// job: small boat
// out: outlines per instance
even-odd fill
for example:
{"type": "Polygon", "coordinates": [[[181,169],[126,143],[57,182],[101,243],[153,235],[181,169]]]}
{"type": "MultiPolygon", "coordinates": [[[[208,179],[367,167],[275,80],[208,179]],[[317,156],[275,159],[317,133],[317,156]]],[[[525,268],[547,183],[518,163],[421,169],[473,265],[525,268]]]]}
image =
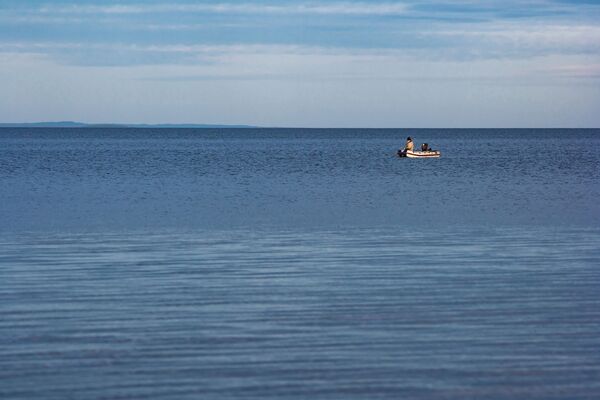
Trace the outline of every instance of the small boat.
{"type": "Polygon", "coordinates": [[[441,156],[441,152],[437,150],[425,151],[420,151],[408,150],[404,151],[400,150],[398,152],[398,156],[400,157],[415,158],[438,158],[441,156]]]}

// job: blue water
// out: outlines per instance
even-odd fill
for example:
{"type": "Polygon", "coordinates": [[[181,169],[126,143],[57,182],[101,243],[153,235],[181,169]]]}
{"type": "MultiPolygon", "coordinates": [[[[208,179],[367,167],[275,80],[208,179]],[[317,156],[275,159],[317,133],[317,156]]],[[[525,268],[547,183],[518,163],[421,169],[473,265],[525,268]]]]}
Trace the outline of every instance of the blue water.
{"type": "Polygon", "coordinates": [[[600,130],[151,130],[89,129],[0,129],[0,398],[5,399],[267,399],[370,399],[374,398],[457,399],[596,399],[600,393],[600,173],[600,130]],[[394,153],[408,135],[443,152],[441,159],[417,160],[395,158],[394,153]]]}

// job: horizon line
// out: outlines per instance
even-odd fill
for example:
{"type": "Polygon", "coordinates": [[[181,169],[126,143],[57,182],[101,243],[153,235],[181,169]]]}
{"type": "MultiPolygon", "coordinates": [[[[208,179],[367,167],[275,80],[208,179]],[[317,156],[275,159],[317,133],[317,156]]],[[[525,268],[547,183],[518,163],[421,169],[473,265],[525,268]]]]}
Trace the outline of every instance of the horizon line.
{"type": "Polygon", "coordinates": [[[534,129],[557,130],[586,129],[592,130],[596,129],[600,129],[600,127],[397,127],[368,127],[362,126],[340,127],[319,127],[297,126],[268,126],[241,124],[220,124],[198,123],[121,123],[117,122],[113,123],[91,123],[75,121],[42,121],[38,122],[0,122],[0,128],[58,128],[63,129],[92,128],[115,129],[129,128],[132,129],[148,129],[152,128],[171,129],[333,129],[358,129],[381,130],[400,129],[404,130],[417,129],[429,130],[434,129],[476,129],[480,130],[499,129],[515,130],[534,129]]]}

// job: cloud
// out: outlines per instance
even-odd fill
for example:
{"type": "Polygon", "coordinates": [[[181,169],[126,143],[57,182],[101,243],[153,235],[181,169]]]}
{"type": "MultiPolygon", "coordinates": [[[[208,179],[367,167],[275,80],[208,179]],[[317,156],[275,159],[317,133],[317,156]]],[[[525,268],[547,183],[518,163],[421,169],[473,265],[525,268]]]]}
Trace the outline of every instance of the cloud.
{"type": "Polygon", "coordinates": [[[183,45],[96,44],[88,46],[84,43],[65,43],[57,44],[41,43],[26,43],[0,44],[0,56],[6,60],[28,59],[33,63],[43,60],[51,61],[55,52],[59,52],[61,60],[76,55],[72,62],[64,63],[76,68],[84,66],[92,70],[102,69],[123,71],[130,80],[168,82],[186,82],[201,81],[212,82],[235,81],[326,82],[371,83],[387,81],[426,82],[475,82],[493,85],[519,82],[523,84],[545,82],[550,78],[585,78],[598,79],[598,58],[583,56],[539,56],[517,59],[472,59],[467,62],[459,59],[432,57],[420,50],[408,51],[400,49],[359,49],[293,45],[240,44],[232,45],[183,45]],[[126,63],[106,63],[106,51],[129,58],[126,63]],[[82,61],[77,55],[82,50],[88,56],[82,61]],[[142,62],[131,62],[138,59],[142,62]]]}
{"type": "MultiPolygon", "coordinates": [[[[87,30],[78,25],[76,37],[73,30],[62,31],[62,26],[56,28],[57,36],[52,36],[53,29],[41,29],[37,37],[9,33],[0,44],[0,53],[34,54],[59,64],[92,67],[186,66],[202,69],[208,66],[218,66],[222,71],[196,71],[174,76],[151,75],[145,78],[184,80],[254,79],[297,80],[308,79],[355,80],[418,79],[463,79],[458,68],[455,73],[445,75],[431,65],[462,65],[497,60],[508,60],[527,67],[521,72],[512,69],[511,76],[525,76],[596,77],[595,69],[588,66],[600,63],[600,25],[594,22],[568,21],[549,19],[502,19],[483,22],[447,21],[425,21],[408,18],[397,19],[381,18],[375,26],[370,20],[361,21],[338,17],[337,24],[329,24],[330,19],[312,29],[295,31],[287,26],[289,19],[269,17],[265,20],[243,20],[240,26],[219,29],[199,18],[186,19],[151,16],[144,18],[128,17],[127,13],[152,12],[159,10],[210,10],[224,13],[233,10],[248,12],[295,13],[303,12],[340,14],[426,12],[414,3],[385,2],[369,4],[365,2],[303,3],[264,6],[258,3],[168,4],[75,5],[47,6],[41,9],[51,18],[94,19],[98,22],[87,30]],[[378,72],[377,63],[399,66],[428,65],[423,74],[395,74],[392,68],[378,72]],[[249,61],[261,57],[271,63],[249,61]],[[283,19],[281,25],[265,27],[259,24],[276,24],[283,19]],[[535,64],[543,59],[550,63],[545,66],[535,64]],[[246,66],[248,70],[232,68],[237,64],[246,66]],[[338,66],[332,70],[325,67],[327,63],[338,66]],[[107,18],[106,26],[102,29],[102,18],[107,18]],[[571,56],[581,56],[574,61],[571,56]]],[[[451,6],[476,7],[477,1],[449,2],[439,0],[433,4],[451,6]]],[[[216,23],[234,24],[241,21],[220,17],[216,23]]],[[[547,1],[535,1],[539,5],[566,7],[547,1]]],[[[498,3],[491,1],[485,8],[498,9],[498,3]]],[[[300,18],[302,24],[310,24],[311,18],[300,18]]],[[[478,74],[481,79],[492,78],[478,74]]],[[[34,17],[44,16],[38,13],[34,17]]]]}
{"type": "Polygon", "coordinates": [[[169,19],[176,15],[187,16],[195,14],[233,16],[300,16],[305,15],[374,17],[397,16],[414,19],[452,22],[469,21],[473,22],[486,21],[550,18],[561,20],[576,19],[580,21],[596,21],[600,14],[600,5],[585,1],[533,0],[491,0],[487,1],[459,0],[432,0],[418,1],[414,0],[392,1],[335,1],[331,2],[317,1],[277,2],[265,3],[251,0],[247,2],[180,2],[146,3],[138,1],[127,1],[109,4],[98,2],[76,2],[52,4],[37,6],[25,3],[13,8],[6,8],[0,12],[15,17],[14,12],[21,13],[34,19],[45,16],[51,21],[51,17],[118,16],[144,15],[150,18],[160,15],[161,19],[169,19]]]}
{"type": "Polygon", "coordinates": [[[583,64],[585,63],[573,64],[568,63],[564,65],[556,65],[540,69],[539,72],[545,74],[551,75],[556,77],[565,78],[588,79],[600,79],[600,63],[593,63],[583,64]]]}
{"type": "Polygon", "coordinates": [[[401,124],[476,125],[560,125],[598,123],[598,80],[600,76],[600,8],[589,2],[538,0],[456,0],[351,1],[275,0],[248,0],[242,4],[233,0],[194,2],[190,0],[61,1],[39,0],[0,7],[0,86],[6,95],[0,98],[0,117],[27,119],[81,119],[111,122],[130,119],[148,122],[219,119],[226,122],[255,124],[340,126],[345,124],[377,126],[401,124]]]}
{"type": "MultiPolygon", "coordinates": [[[[16,40],[0,42],[0,52],[24,52],[48,55],[63,63],[82,65],[113,65],[206,64],[225,54],[322,54],[354,54],[362,56],[374,56],[402,54],[417,59],[437,61],[463,61],[501,58],[518,60],[548,55],[589,55],[596,58],[600,51],[600,25],[570,25],[559,23],[527,23],[500,21],[491,23],[434,24],[422,25],[408,32],[405,28],[385,30],[387,37],[382,46],[361,46],[350,43],[333,43],[329,45],[319,42],[318,36],[314,42],[294,42],[294,37],[281,35],[272,42],[259,42],[264,36],[251,37],[234,42],[235,36],[227,43],[177,42],[178,37],[164,39],[160,37],[125,37],[113,36],[110,41],[104,41],[100,38],[94,41],[56,40],[16,40]]],[[[176,30],[177,26],[167,25],[176,30]]]]}
{"type": "Polygon", "coordinates": [[[241,4],[227,3],[201,4],[189,4],[177,3],[144,5],[138,4],[102,5],[79,5],[75,4],[56,6],[45,6],[39,9],[39,12],[49,14],[53,13],[74,14],[131,14],[164,13],[174,12],[179,13],[187,13],[240,14],[310,14],[333,15],[400,15],[406,13],[408,8],[406,4],[397,2],[380,3],[354,2],[338,2],[336,3],[323,4],[315,3],[281,4],[274,5],[254,3],[245,3],[241,4]]]}
{"type": "Polygon", "coordinates": [[[542,54],[598,54],[600,50],[600,25],[583,25],[548,23],[529,23],[500,21],[493,23],[450,26],[419,33],[425,37],[429,37],[431,42],[447,43],[447,46],[463,49],[467,54],[483,57],[505,57],[509,58],[535,56],[542,54]]]}

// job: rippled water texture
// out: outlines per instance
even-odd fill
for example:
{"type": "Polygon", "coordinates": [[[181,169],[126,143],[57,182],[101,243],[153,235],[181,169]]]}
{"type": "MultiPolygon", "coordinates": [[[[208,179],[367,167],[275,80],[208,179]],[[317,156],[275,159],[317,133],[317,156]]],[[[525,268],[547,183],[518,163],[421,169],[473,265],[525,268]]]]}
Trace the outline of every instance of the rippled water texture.
{"type": "Polygon", "coordinates": [[[290,130],[268,129],[229,130],[57,129],[1,129],[0,134],[0,191],[2,230],[105,230],[143,228],[254,228],[258,226],[289,227],[294,226],[331,228],[397,226],[404,223],[432,223],[439,226],[481,224],[494,225],[600,225],[600,214],[597,200],[600,196],[600,130],[290,130]],[[400,159],[394,156],[408,134],[442,151],[442,158],[425,160],[400,159]]]}
{"type": "Polygon", "coordinates": [[[548,230],[456,231],[442,233],[362,230],[314,233],[216,232],[191,234],[22,236],[2,240],[0,347],[0,395],[6,399],[123,398],[399,398],[594,398],[600,391],[600,272],[598,268],[600,231],[562,231],[560,235],[548,230]]]}
{"type": "Polygon", "coordinates": [[[315,130],[34,130],[4,129],[0,131],[0,398],[13,400],[50,399],[405,399],[597,399],[600,393],[600,130],[422,130],[409,133],[444,153],[437,161],[394,158],[406,131],[315,130]]]}

